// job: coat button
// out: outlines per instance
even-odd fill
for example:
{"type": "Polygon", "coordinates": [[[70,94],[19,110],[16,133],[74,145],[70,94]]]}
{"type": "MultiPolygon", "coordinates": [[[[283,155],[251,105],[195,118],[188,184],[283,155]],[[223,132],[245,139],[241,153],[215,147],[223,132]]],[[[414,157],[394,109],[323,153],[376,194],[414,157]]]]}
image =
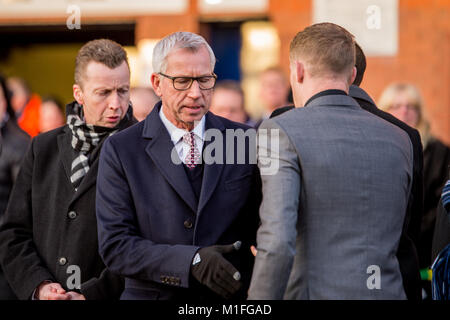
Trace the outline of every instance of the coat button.
{"type": "Polygon", "coordinates": [[[77,213],[75,211],[71,211],[68,213],[68,217],[71,219],[75,219],[77,217],[77,213]]]}
{"type": "Polygon", "coordinates": [[[184,226],[189,229],[192,228],[193,225],[191,220],[187,219],[189,220],[184,221],[184,226]]]}
{"type": "Polygon", "coordinates": [[[67,259],[65,257],[61,257],[59,260],[59,264],[62,266],[66,264],[67,263],[67,259]]]}

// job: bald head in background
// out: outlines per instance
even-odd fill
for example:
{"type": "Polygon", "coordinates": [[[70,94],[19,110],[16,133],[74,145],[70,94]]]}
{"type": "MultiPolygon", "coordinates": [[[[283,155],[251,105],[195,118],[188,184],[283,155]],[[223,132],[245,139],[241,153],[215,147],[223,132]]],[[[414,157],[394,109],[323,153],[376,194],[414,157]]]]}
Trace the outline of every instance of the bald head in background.
{"type": "Polygon", "coordinates": [[[133,114],[135,118],[139,121],[141,121],[145,119],[147,115],[151,112],[155,104],[159,101],[159,97],[154,93],[153,89],[146,87],[135,87],[130,90],[130,99],[132,103],[133,109],[133,114]]]}
{"type": "Polygon", "coordinates": [[[237,81],[229,80],[224,80],[216,84],[213,95],[211,103],[210,111],[217,115],[221,116],[230,120],[241,123],[245,123],[248,117],[245,111],[244,106],[244,93],[240,85],[237,81]]]}

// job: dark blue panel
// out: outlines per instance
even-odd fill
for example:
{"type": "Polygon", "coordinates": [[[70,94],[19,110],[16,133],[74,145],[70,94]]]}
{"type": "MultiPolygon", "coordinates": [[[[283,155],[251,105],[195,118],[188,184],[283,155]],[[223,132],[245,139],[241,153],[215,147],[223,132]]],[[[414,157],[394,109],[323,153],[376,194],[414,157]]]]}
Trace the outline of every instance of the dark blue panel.
{"type": "Polygon", "coordinates": [[[215,72],[218,76],[218,80],[230,79],[240,81],[241,76],[240,73],[240,57],[241,43],[240,24],[232,23],[234,24],[219,23],[215,24],[211,24],[210,43],[213,50],[216,56],[217,60],[215,72]]]}

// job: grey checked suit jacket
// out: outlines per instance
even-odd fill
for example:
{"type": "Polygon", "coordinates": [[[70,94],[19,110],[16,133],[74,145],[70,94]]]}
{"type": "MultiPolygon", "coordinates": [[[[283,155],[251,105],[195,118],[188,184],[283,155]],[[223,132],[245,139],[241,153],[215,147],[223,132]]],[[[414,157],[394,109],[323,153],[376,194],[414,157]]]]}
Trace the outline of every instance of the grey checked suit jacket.
{"type": "Polygon", "coordinates": [[[279,152],[275,143],[266,144],[264,139],[259,139],[258,152],[258,164],[261,170],[263,186],[263,200],[260,210],[261,223],[257,237],[257,254],[248,299],[406,299],[396,253],[404,220],[411,184],[413,156],[411,142],[404,131],[388,122],[360,108],[355,100],[346,95],[329,95],[316,98],[307,107],[294,109],[278,117],[264,121],[260,127],[259,136],[265,133],[260,129],[267,129],[270,137],[271,129],[278,129],[279,152]],[[277,163],[277,173],[264,171],[270,164],[277,163]]]}

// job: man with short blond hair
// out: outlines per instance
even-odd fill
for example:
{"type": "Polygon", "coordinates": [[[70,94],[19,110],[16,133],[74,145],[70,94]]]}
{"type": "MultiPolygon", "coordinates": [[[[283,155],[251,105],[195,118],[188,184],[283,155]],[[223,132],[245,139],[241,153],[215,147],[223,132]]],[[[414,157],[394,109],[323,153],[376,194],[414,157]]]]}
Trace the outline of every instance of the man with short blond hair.
{"type": "Polygon", "coordinates": [[[118,299],[123,289],[123,279],[107,270],[98,253],[98,246],[95,207],[95,202],[98,159],[103,142],[106,138],[135,123],[129,101],[130,74],[126,52],[117,42],[101,39],[88,42],[80,50],[77,56],[73,89],[74,101],[66,106],[66,125],[39,135],[33,139],[26,155],[10,198],[4,221],[0,227],[0,259],[7,279],[19,299],[60,300],[79,300],[118,299]]]}
{"type": "Polygon", "coordinates": [[[355,48],[353,36],[343,28],[331,23],[320,23],[308,27],[296,35],[290,46],[290,78],[296,109],[263,122],[260,128],[277,137],[276,142],[268,146],[260,143],[258,153],[258,165],[262,167],[275,161],[280,165],[277,173],[270,175],[262,175],[263,189],[263,200],[260,211],[261,224],[257,237],[257,252],[248,299],[406,299],[396,252],[398,247],[411,187],[412,173],[412,147],[408,136],[403,130],[364,110],[348,95],[349,87],[355,77],[355,48]]]}

